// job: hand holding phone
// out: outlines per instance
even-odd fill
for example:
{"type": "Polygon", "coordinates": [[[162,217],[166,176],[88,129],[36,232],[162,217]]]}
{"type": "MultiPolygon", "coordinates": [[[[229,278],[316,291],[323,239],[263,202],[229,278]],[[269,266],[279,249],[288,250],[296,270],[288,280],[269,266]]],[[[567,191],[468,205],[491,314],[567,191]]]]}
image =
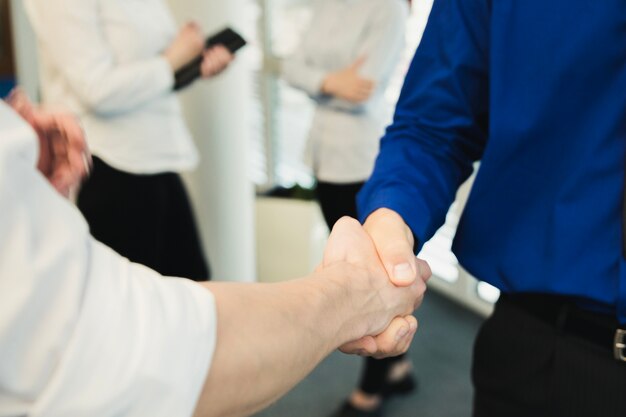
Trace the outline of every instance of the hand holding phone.
{"type": "Polygon", "coordinates": [[[189,22],[182,26],[176,37],[165,51],[164,56],[174,71],[175,72],[187,65],[191,61],[201,54],[204,48],[204,36],[200,27],[196,22],[189,22]]]}
{"type": "MultiPolygon", "coordinates": [[[[175,81],[174,90],[179,90],[189,85],[203,74],[203,62],[206,54],[214,54],[213,64],[216,68],[206,68],[205,73],[211,74],[213,69],[215,74],[219,73],[225,66],[222,61],[226,60],[225,51],[212,52],[215,46],[221,45],[231,54],[230,59],[232,59],[232,55],[247,43],[243,37],[229,27],[217,33],[208,37],[205,43],[205,52],[194,59],[189,63],[175,73],[175,81]]],[[[211,66],[208,62],[206,65],[211,66]]]]}

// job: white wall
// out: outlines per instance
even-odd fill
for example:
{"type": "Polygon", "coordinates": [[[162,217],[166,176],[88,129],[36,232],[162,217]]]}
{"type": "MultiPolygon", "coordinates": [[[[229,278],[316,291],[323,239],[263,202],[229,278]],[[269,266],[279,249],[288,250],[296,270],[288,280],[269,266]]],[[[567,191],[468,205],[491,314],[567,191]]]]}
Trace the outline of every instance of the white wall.
{"type": "Polygon", "coordinates": [[[33,99],[37,99],[39,95],[39,87],[38,66],[35,37],[26,15],[22,0],[11,0],[10,4],[11,12],[14,47],[16,62],[17,82],[28,94],[33,99]]]}
{"type": "MultiPolygon", "coordinates": [[[[202,161],[198,170],[186,178],[191,191],[205,246],[207,250],[215,279],[222,280],[253,281],[256,277],[254,230],[254,188],[248,177],[248,163],[247,152],[248,136],[251,132],[249,116],[252,93],[252,74],[243,50],[232,67],[216,79],[198,83],[182,95],[186,117],[201,154],[202,161]]],[[[246,21],[247,0],[170,0],[170,5],[180,23],[192,19],[200,23],[207,33],[211,33],[228,25],[245,34],[250,22],[246,21]]]]}

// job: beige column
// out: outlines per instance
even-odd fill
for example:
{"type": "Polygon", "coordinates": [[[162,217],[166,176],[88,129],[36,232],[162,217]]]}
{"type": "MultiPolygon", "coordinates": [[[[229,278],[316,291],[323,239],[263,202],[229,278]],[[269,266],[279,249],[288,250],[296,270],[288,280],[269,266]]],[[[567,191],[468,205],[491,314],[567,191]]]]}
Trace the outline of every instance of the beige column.
{"type": "MultiPolygon", "coordinates": [[[[186,179],[191,192],[206,251],[210,260],[214,279],[234,281],[253,281],[256,277],[254,221],[254,186],[249,180],[247,150],[251,130],[248,118],[252,94],[252,74],[245,48],[238,54],[236,62],[223,74],[216,78],[197,83],[181,95],[186,117],[201,155],[201,166],[186,179]]],[[[230,25],[243,34],[248,34],[254,23],[248,20],[245,13],[249,0],[168,0],[179,23],[192,19],[199,23],[208,34],[230,25]]]]}
{"type": "Polygon", "coordinates": [[[37,100],[39,97],[39,87],[38,64],[36,46],[36,39],[27,17],[22,0],[11,0],[10,5],[11,14],[12,32],[14,45],[17,81],[20,86],[26,91],[31,98],[37,100]]]}

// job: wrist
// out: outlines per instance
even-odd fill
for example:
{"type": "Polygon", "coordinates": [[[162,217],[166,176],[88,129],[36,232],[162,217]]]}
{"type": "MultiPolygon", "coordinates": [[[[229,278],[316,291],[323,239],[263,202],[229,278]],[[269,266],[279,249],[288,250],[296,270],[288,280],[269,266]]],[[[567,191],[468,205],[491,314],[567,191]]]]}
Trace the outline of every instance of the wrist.
{"type": "Polygon", "coordinates": [[[318,271],[310,277],[311,290],[314,294],[314,298],[319,301],[317,309],[323,317],[327,326],[325,335],[331,344],[331,351],[350,341],[358,339],[368,334],[370,325],[365,307],[369,305],[366,299],[359,299],[359,295],[370,295],[376,291],[373,289],[365,291],[362,284],[358,289],[354,284],[358,282],[363,282],[363,270],[346,263],[336,263],[318,271]]]}
{"type": "Polygon", "coordinates": [[[414,243],[414,238],[411,230],[402,217],[394,210],[387,208],[379,208],[370,214],[366,219],[363,225],[364,229],[370,234],[376,230],[386,230],[390,233],[401,233],[412,246],[414,243]]]}
{"type": "Polygon", "coordinates": [[[183,65],[179,56],[178,58],[175,54],[168,51],[167,51],[162,55],[165,60],[166,60],[170,67],[173,73],[174,72],[175,72],[182,68],[183,65]]]}
{"type": "Polygon", "coordinates": [[[335,86],[336,75],[334,72],[330,72],[332,73],[327,74],[322,83],[321,90],[323,94],[331,95],[335,95],[336,91],[335,86]]]}

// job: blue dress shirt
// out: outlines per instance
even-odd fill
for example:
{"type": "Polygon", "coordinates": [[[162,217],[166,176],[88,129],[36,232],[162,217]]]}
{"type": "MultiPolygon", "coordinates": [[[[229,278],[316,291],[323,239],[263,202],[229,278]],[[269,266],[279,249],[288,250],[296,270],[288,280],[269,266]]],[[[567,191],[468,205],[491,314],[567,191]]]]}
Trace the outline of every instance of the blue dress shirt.
{"type": "Polygon", "coordinates": [[[381,142],[381,150],[373,175],[358,197],[361,221],[373,211],[384,206],[400,213],[420,243],[429,240],[442,222],[460,184],[471,174],[474,161],[482,161],[458,230],[453,249],[462,265],[471,273],[506,292],[537,292],[570,296],[590,308],[614,312],[621,322],[626,323],[626,263],[621,255],[621,218],[626,136],[626,10],[623,0],[435,0],[426,31],[407,75],[393,122],[381,142]]]}

